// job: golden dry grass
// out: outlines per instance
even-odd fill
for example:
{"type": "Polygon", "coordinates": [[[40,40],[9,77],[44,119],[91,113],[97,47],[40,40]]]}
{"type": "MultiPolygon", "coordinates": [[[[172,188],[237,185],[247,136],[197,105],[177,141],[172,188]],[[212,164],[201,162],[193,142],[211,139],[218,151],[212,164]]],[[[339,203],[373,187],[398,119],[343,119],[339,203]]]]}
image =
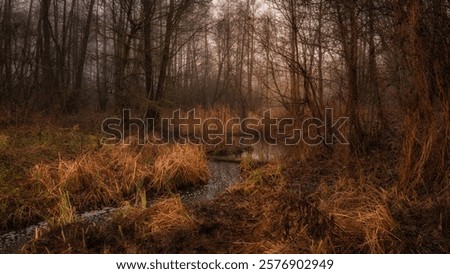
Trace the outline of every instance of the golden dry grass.
{"type": "Polygon", "coordinates": [[[70,212],[78,212],[100,207],[121,205],[124,201],[139,203],[145,206],[146,202],[146,191],[161,193],[208,182],[209,174],[205,152],[200,146],[186,145],[172,145],[158,146],[149,144],[144,146],[130,145],[121,145],[104,147],[98,151],[92,151],[81,155],[70,161],[61,159],[57,162],[52,164],[42,164],[34,166],[30,172],[30,184],[39,189],[38,199],[44,199],[52,201],[53,206],[49,208],[45,218],[50,218],[50,222],[58,223],[58,219],[65,223],[70,219],[70,212]]]}
{"type": "MultiPolygon", "coordinates": [[[[399,184],[394,161],[389,161],[392,151],[371,154],[370,157],[353,160],[335,156],[327,159],[324,151],[312,150],[296,160],[293,166],[270,164],[262,166],[248,159],[242,163],[244,182],[232,186],[222,195],[214,200],[190,206],[188,210],[183,206],[179,197],[158,200],[147,208],[143,201],[140,207],[126,207],[117,213],[112,221],[95,228],[90,224],[70,224],[63,227],[66,238],[51,241],[53,252],[104,252],[187,253],[192,252],[215,253],[412,253],[448,252],[450,244],[450,191],[448,187],[432,195],[412,195],[399,184]],[[90,244],[79,241],[80,235],[85,235],[83,239],[90,239],[90,244]]],[[[71,211],[78,201],[72,195],[68,200],[64,193],[80,193],[79,197],[91,197],[94,202],[98,200],[96,193],[100,193],[103,186],[99,183],[97,188],[86,189],[82,183],[95,177],[88,166],[97,171],[107,170],[104,176],[119,181],[141,181],[140,189],[162,193],[204,182],[208,179],[206,158],[203,148],[199,146],[177,145],[154,147],[137,147],[133,145],[113,147],[77,158],[73,161],[62,161],[56,166],[42,166],[35,174],[35,178],[51,178],[40,184],[55,193],[56,217],[63,223],[70,222],[71,211]],[[98,160],[96,156],[114,163],[109,166],[98,160]],[[64,178],[63,182],[70,182],[70,189],[58,178],[64,178]]],[[[107,193],[106,197],[115,197],[115,193],[126,193],[127,187],[125,183],[125,192],[117,191],[122,188],[118,184],[114,192],[107,193]]],[[[145,192],[130,191],[132,197],[145,199],[145,192]]],[[[35,242],[36,250],[42,252],[46,242],[35,242]]],[[[47,240],[60,230],[53,230],[43,236],[47,240]]],[[[447,172],[443,186],[448,185],[449,179],[447,172]]],[[[139,186],[129,184],[133,189],[139,186]]]]}
{"type": "Polygon", "coordinates": [[[344,252],[385,253],[397,253],[402,251],[402,245],[400,239],[395,235],[395,231],[398,227],[398,225],[392,216],[388,207],[387,201],[388,193],[385,191],[376,187],[362,179],[358,181],[346,178],[339,178],[334,187],[330,187],[322,186],[318,191],[321,200],[318,208],[329,215],[334,221],[335,227],[331,232],[331,243],[329,252],[337,251],[344,252]]]}
{"type": "Polygon", "coordinates": [[[177,144],[161,149],[160,154],[155,161],[153,169],[153,175],[154,175],[151,187],[157,191],[174,190],[206,183],[208,181],[209,175],[206,156],[204,149],[200,146],[190,145],[182,145],[177,144]]]}
{"type": "Polygon", "coordinates": [[[197,230],[198,223],[183,205],[179,196],[169,198],[162,198],[157,200],[150,207],[146,208],[126,205],[116,212],[108,224],[98,223],[76,222],[44,230],[40,236],[27,243],[20,252],[27,253],[146,253],[169,249],[172,245],[180,243],[176,239],[191,232],[197,230]]]}
{"type": "Polygon", "coordinates": [[[66,223],[73,219],[70,215],[78,212],[101,207],[118,205],[125,201],[136,201],[136,194],[146,189],[145,182],[150,182],[152,177],[151,168],[151,162],[147,163],[145,155],[154,149],[147,147],[138,153],[129,146],[120,145],[112,147],[105,147],[98,151],[93,151],[83,154],[72,160],[63,160],[50,164],[42,164],[34,166],[30,172],[30,185],[38,190],[36,201],[52,201],[46,211],[42,213],[49,222],[57,224],[66,223]]]}
{"type": "Polygon", "coordinates": [[[138,163],[141,154],[135,154],[124,146],[120,146],[112,148],[107,148],[97,152],[92,152],[82,155],[71,161],[60,160],[55,164],[50,164],[36,165],[31,171],[32,180],[44,187],[47,192],[58,197],[61,191],[68,192],[73,205],[79,209],[85,209],[102,205],[107,205],[113,203],[118,203],[123,199],[132,195],[136,192],[138,186],[147,176],[151,176],[147,166],[138,163]]]}
{"type": "Polygon", "coordinates": [[[220,203],[214,206],[219,208],[224,219],[222,222],[227,223],[229,227],[240,227],[230,229],[235,242],[232,247],[232,252],[243,253],[398,253],[405,250],[402,237],[398,234],[400,226],[392,214],[389,204],[392,194],[374,185],[365,179],[356,180],[345,177],[336,178],[335,183],[330,185],[322,184],[312,192],[304,192],[303,187],[292,188],[282,169],[274,165],[269,165],[249,172],[244,182],[230,187],[220,203]],[[247,220],[240,221],[236,214],[247,216],[247,220]],[[244,228],[252,233],[242,234],[237,233],[244,228]],[[232,211],[225,208],[232,207],[232,211]]]}
{"type": "MultiPolygon", "coordinates": [[[[196,205],[186,210],[179,197],[158,200],[148,208],[142,207],[126,207],[118,212],[110,222],[94,229],[89,223],[63,227],[70,239],[51,240],[52,252],[75,252],[79,249],[83,252],[146,253],[190,253],[195,252],[214,253],[371,253],[448,252],[450,216],[449,211],[450,202],[448,191],[439,194],[437,199],[413,199],[393,187],[384,190],[371,176],[350,177],[345,175],[337,176],[332,183],[323,183],[307,192],[302,183],[294,182],[297,177],[287,177],[287,170],[277,165],[270,164],[249,171],[244,182],[230,187],[226,193],[214,200],[196,205]],[[85,244],[79,240],[80,235],[87,234],[84,238],[90,239],[91,244],[85,244]]],[[[33,243],[34,252],[42,252],[48,242],[44,241],[33,243]]],[[[44,234],[44,239],[50,239],[56,230],[44,234]]]]}
{"type": "Polygon", "coordinates": [[[186,209],[182,203],[180,197],[178,196],[174,198],[164,199],[149,207],[149,211],[152,212],[153,217],[148,224],[149,233],[153,235],[157,235],[163,233],[171,232],[177,230],[181,228],[190,227],[195,224],[195,220],[191,217],[186,209]]]}
{"type": "Polygon", "coordinates": [[[125,229],[135,229],[136,236],[141,239],[146,239],[150,237],[162,237],[167,234],[187,228],[190,228],[194,226],[196,222],[183,205],[179,196],[176,196],[172,198],[162,198],[158,200],[148,208],[136,207],[126,207],[114,215],[114,222],[118,224],[125,229]]]}

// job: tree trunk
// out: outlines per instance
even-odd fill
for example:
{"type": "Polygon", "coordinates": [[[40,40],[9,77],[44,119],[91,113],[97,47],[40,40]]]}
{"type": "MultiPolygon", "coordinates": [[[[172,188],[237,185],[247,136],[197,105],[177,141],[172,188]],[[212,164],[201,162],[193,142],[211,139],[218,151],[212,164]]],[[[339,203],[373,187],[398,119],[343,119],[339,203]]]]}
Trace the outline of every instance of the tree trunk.
{"type": "Polygon", "coordinates": [[[350,150],[354,153],[362,153],[365,151],[364,136],[360,121],[358,114],[359,103],[358,84],[358,43],[359,27],[357,19],[357,10],[353,1],[346,1],[343,3],[335,2],[335,6],[337,15],[340,38],[342,45],[345,63],[348,86],[348,93],[346,105],[346,111],[349,118],[349,134],[350,150]]]}
{"type": "Polygon", "coordinates": [[[153,29],[152,24],[155,8],[154,2],[145,0],[142,0],[143,11],[144,15],[144,25],[143,29],[144,41],[144,61],[145,83],[145,90],[147,97],[147,102],[145,110],[144,118],[150,118],[156,116],[155,110],[149,106],[149,102],[155,99],[153,83],[153,65],[152,42],[152,33],[153,29]]]}
{"type": "Polygon", "coordinates": [[[96,0],[91,0],[89,4],[89,9],[88,11],[86,24],[83,31],[83,37],[80,46],[80,52],[78,58],[78,62],[76,71],[74,89],[71,94],[67,103],[66,107],[66,111],[72,113],[76,113],[78,110],[78,104],[80,93],[82,86],[84,68],[86,56],[90,33],[93,12],[93,8],[96,0]]]}
{"type": "MultiPolygon", "coordinates": [[[[153,99],[154,103],[158,103],[163,97],[164,89],[165,89],[168,67],[170,60],[170,54],[172,38],[173,33],[174,29],[174,19],[175,7],[174,0],[170,0],[166,20],[166,28],[164,38],[163,48],[160,69],[159,74],[158,81],[154,97],[153,99]]],[[[155,120],[158,120],[160,115],[159,110],[160,109],[154,108],[152,113],[155,120]]]]}

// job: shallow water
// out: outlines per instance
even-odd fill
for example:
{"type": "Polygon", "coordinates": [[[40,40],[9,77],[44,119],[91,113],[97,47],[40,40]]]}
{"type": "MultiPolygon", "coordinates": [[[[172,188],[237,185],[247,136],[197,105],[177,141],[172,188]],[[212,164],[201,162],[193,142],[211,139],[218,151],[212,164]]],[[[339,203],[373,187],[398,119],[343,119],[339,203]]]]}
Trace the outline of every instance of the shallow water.
{"type": "MultiPolygon", "coordinates": [[[[208,165],[210,173],[210,177],[208,184],[198,187],[182,191],[179,193],[184,204],[191,204],[212,199],[220,194],[229,186],[239,181],[240,172],[238,164],[227,162],[211,161],[208,165]]],[[[33,238],[37,230],[46,228],[48,226],[44,221],[36,225],[33,225],[21,230],[9,232],[0,236],[0,253],[14,253],[19,252],[20,247],[33,238]]],[[[91,222],[103,222],[107,220],[116,209],[108,207],[100,210],[85,212],[77,217],[91,222]]]]}
{"type": "Polygon", "coordinates": [[[220,194],[228,187],[233,184],[238,182],[240,174],[239,165],[235,163],[227,162],[220,162],[217,161],[213,162],[209,162],[209,168],[211,177],[208,184],[201,186],[181,191],[180,194],[183,203],[188,204],[212,199],[220,194]]]}

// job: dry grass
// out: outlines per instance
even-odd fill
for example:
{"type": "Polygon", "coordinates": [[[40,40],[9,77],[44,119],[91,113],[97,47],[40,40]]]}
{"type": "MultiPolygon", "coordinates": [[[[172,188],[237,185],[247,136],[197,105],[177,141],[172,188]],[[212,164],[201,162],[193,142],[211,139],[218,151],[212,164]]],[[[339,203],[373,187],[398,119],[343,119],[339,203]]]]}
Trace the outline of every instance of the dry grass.
{"type": "Polygon", "coordinates": [[[144,187],[143,183],[146,178],[151,176],[148,166],[138,163],[141,156],[133,152],[125,146],[118,146],[113,148],[105,148],[95,152],[89,152],[79,156],[75,159],[70,161],[61,159],[57,162],[52,164],[40,164],[31,169],[29,184],[40,190],[36,201],[44,200],[51,201],[45,212],[39,212],[50,224],[60,225],[73,221],[75,212],[80,212],[105,206],[113,206],[121,204],[125,200],[135,200],[137,192],[144,187]]]}
{"type": "Polygon", "coordinates": [[[31,169],[30,184],[39,190],[38,200],[44,200],[51,204],[47,211],[39,213],[52,223],[67,223],[70,218],[71,212],[80,212],[106,206],[116,206],[121,204],[125,201],[139,203],[145,206],[148,191],[161,194],[177,189],[206,183],[209,177],[207,162],[204,150],[200,146],[180,145],[157,146],[149,144],[144,146],[124,145],[105,147],[97,151],[92,151],[81,155],[71,161],[60,159],[57,163],[36,165],[31,169]]]}
{"type": "Polygon", "coordinates": [[[109,224],[102,224],[77,222],[58,227],[51,227],[50,230],[44,231],[42,235],[26,244],[22,249],[22,253],[138,253],[163,252],[175,245],[181,243],[180,238],[188,236],[197,229],[197,222],[183,205],[179,196],[171,198],[161,198],[148,208],[125,206],[113,215],[109,224]]]}
{"type": "MultiPolygon", "coordinates": [[[[245,211],[239,214],[246,216],[257,216],[254,224],[249,230],[251,235],[233,235],[234,241],[241,243],[232,247],[232,252],[253,253],[415,253],[448,253],[450,244],[450,202],[448,189],[431,197],[414,198],[405,194],[394,185],[385,189],[381,188],[380,178],[372,170],[355,172],[362,175],[356,179],[345,176],[336,176],[333,183],[321,183],[318,188],[308,191],[304,184],[295,188],[298,176],[283,179],[285,172],[276,177],[270,175],[277,173],[265,166],[262,170],[256,169],[249,175],[244,183],[232,187],[227,200],[233,204],[233,210],[240,208],[245,211]]],[[[232,222],[233,213],[225,210],[225,218],[232,222]]],[[[384,179],[390,179],[390,174],[386,173],[384,179]]],[[[235,222],[232,226],[244,226],[235,222]]],[[[303,172],[318,172],[313,170],[305,170],[303,172]]],[[[384,161],[382,156],[379,160],[384,161]]]]}
{"type": "MultiPolygon", "coordinates": [[[[246,213],[239,213],[244,216],[252,216],[256,217],[254,225],[246,224],[252,232],[246,235],[234,234],[236,244],[232,247],[232,252],[245,253],[399,253],[405,249],[401,239],[396,235],[400,226],[391,214],[386,192],[365,181],[356,181],[346,178],[339,178],[333,186],[322,185],[312,193],[305,193],[298,189],[292,189],[284,176],[273,167],[268,166],[261,169],[256,169],[248,176],[245,182],[230,188],[226,197],[235,212],[239,207],[246,213]]],[[[232,220],[234,213],[222,208],[225,219],[231,222],[230,226],[243,226],[244,224],[232,220]]]]}
{"type": "Polygon", "coordinates": [[[410,196],[394,188],[390,194],[390,198],[389,209],[393,217],[397,220],[398,226],[395,233],[401,240],[404,247],[404,252],[413,253],[443,253],[448,254],[450,251],[450,189],[437,193],[432,197],[423,196],[418,198],[416,195],[410,196]]]}
{"type": "Polygon", "coordinates": [[[443,172],[442,183],[434,185],[435,193],[416,192],[420,185],[415,183],[410,186],[398,176],[396,153],[391,147],[382,147],[363,157],[340,156],[341,148],[328,155],[326,150],[303,150],[303,155],[290,165],[269,164],[262,166],[247,158],[242,164],[244,182],[231,187],[217,199],[190,206],[188,210],[182,205],[180,197],[158,200],[147,209],[145,203],[141,201],[141,207],[126,207],[119,211],[110,222],[99,225],[71,222],[71,212],[83,196],[91,199],[89,203],[103,203],[115,197],[129,197],[146,200],[145,192],[133,191],[138,188],[161,193],[202,183],[208,179],[207,166],[204,149],[199,146],[175,145],[158,147],[115,147],[86,154],[71,161],[60,161],[58,165],[44,165],[35,171],[35,180],[47,179],[35,185],[43,186],[41,193],[54,193],[54,197],[45,196],[48,204],[55,204],[55,216],[65,225],[45,233],[42,239],[34,242],[27,252],[48,252],[47,246],[52,253],[67,252],[110,253],[353,253],[450,253],[450,193],[448,172],[443,172]],[[93,186],[84,186],[87,181],[98,182],[93,186]],[[106,192],[103,184],[106,178],[113,178],[108,181],[106,192]]]}
{"type": "Polygon", "coordinates": [[[68,191],[63,193],[61,189],[60,192],[61,191],[58,204],[56,206],[54,211],[51,211],[48,213],[53,214],[52,218],[48,220],[49,225],[53,227],[53,226],[66,225],[71,223],[75,221],[76,217],[76,213],[75,209],[71,204],[71,203],[68,191]]]}
{"type": "Polygon", "coordinates": [[[180,197],[178,196],[171,198],[162,198],[157,201],[148,208],[132,207],[125,208],[117,213],[114,217],[113,222],[118,224],[122,229],[129,230],[134,230],[135,236],[141,240],[151,238],[158,239],[162,239],[164,235],[171,234],[175,232],[195,226],[196,222],[190,215],[182,203],[180,197]]]}
{"type": "Polygon", "coordinates": [[[48,217],[48,208],[52,209],[60,201],[59,197],[55,197],[46,192],[45,188],[30,177],[30,170],[37,165],[41,166],[45,169],[45,165],[49,164],[48,171],[40,170],[48,173],[55,169],[50,167],[59,159],[66,161],[73,159],[78,155],[98,148],[98,138],[74,128],[56,128],[52,126],[16,126],[2,129],[2,139],[6,140],[4,144],[0,144],[0,230],[6,230],[25,226],[42,220],[48,217]]]}
{"type": "Polygon", "coordinates": [[[202,147],[193,145],[181,145],[177,144],[162,149],[159,156],[155,160],[153,171],[154,176],[151,187],[157,191],[161,191],[174,190],[206,183],[209,177],[206,155],[204,150],[202,147]]]}
{"type": "Polygon", "coordinates": [[[387,202],[387,192],[378,188],[362,179],[358,181],[346,178],[340,178],[333,187],[322,186],[318,191],[321,200],[318,208],[327,214],[333,219],[335,227],[330,231],[331,249],[329,252],[343,252],[347,253],[351,252],[376,253],[400,253],[403,249],[400,239],[394,233],[398,226],[391,214],[387,202]]]}
{"type": "Polygon", "coordinates": [[[406,118],[404,127],[408,133],[403,143],[402,160],[399,166],[400,179],[397,183],[397,187],[401,192],[406,193],[410,196],[416,195],[419,196],[441,191],[446,188],[450,187],[448,176],[450,176],[450,169],[448,163],[450,159],[450,135],[445,131],[448,126],[448,120],[440,113],[435,113],[436,120],[429,122],[422,126],[416,121],[420,118],[414,116],[406,118]]]}
{"type": "Polygon", "coordinates": [[[92,152],[82,155],[71,161],[60,160],[55,164],[50,164],[36,165],[31,172],[32,181],[44,188],[46,192],[57,197],[62,193],[68,193],[71,203],[79,210],[84,210],[101,206],[118,204],[125,199],[131,199],[138,189],[143,186],[143,182],[147,177],[151,177],[149,166],[138,162],[142,154],[135,154],[125,146],[118,146],[113,148],[106,148],[96,152],[92,152]]]}
{"type": "Polygon", "coordinates": [[[245,181],[231,187],[217,199],[195,205],[186,210],[179,197],[159,200],[148,208],[136,207],[125,208],[117,213],[111,222],[94,228],[91,224],[73,224],[62,227],[65,237],[48,241],[58,230],[43,234],[43,240],[34,242],[32,252],[41,252],[50,244],[51,252],[126,253],[297,253],[411,253],[449,252],[450,240],[450,194],[448,190],[441,193],[434,199],[429,198],[417,199],[404,194],[394,186],[384,189],[380,187],[380,179],[369,169],[371,175],[366,176],[362,170],[356,172],[362,176],[333,175],[334,181],[320,169],[330,170],[334,164],[321,166],[316,161],[314,168],[297,170],[297,174],[279,165],[270,164],[260,167],[247,166],[245,181]],[[324,175],[316,187],[306,188],[307,175],[312,172],[324,175]],[[84,235],[85,243],[80,240],[80,235],[84,235]]]}

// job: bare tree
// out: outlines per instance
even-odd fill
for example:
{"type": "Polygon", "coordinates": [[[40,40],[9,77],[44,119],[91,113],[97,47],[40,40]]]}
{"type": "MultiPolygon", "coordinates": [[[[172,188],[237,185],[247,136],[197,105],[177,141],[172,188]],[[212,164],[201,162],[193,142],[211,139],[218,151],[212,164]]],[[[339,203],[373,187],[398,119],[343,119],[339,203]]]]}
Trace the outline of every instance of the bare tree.
{"type": "Polygon", "coordinates": [[[360,118],[358,114],[359,104],[358,77],[358,41],[360,34],[360,24],[358,18],[359,15],[358,2],[352,1],[333,1],[339,36],[346,68],[346,73],[348,85],[348,93],[346,105],[346,110],[349,117],[349,140],[352,151],[356,153],[365,151],[364,137],[364,133],[360,122],[360,118]]]}

